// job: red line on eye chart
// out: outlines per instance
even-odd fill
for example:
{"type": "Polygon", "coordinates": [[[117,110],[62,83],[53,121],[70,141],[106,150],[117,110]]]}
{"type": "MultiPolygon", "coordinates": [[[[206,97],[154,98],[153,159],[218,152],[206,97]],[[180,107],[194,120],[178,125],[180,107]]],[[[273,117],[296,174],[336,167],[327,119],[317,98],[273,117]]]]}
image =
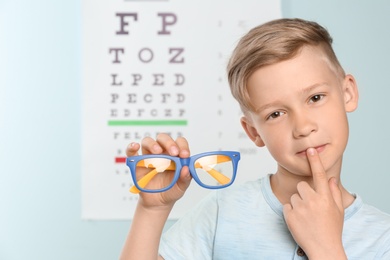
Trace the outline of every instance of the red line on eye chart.
{"type": "Polygon", "coordinates": [[[115,157],[115,163],[125,163],[126,161],[126,157],[115,157]]]}

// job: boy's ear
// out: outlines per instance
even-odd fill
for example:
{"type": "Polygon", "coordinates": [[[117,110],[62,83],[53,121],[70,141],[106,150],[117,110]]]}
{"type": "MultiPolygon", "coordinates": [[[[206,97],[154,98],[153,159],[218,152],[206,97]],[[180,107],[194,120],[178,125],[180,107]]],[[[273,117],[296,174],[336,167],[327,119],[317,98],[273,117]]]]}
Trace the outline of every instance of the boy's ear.
{"type": "Polygon", "coordinates": [[[348,112],[353,112],[358,107],[358,103],[359,95],[356,81],[352,75],[349,74],[345,76],[343,83],[343,90],[344,98],[345,110],[348,112]]]}
{"type": "Polygon", "coordinates": [[[265,146],[264,142],[263,141],[258,133],[256,129],[251,123],[249,119],[247,117],[243,116],[240,121],[243,128],[250,139],[254,142],[256,146],[261,147],[265,146]]]}

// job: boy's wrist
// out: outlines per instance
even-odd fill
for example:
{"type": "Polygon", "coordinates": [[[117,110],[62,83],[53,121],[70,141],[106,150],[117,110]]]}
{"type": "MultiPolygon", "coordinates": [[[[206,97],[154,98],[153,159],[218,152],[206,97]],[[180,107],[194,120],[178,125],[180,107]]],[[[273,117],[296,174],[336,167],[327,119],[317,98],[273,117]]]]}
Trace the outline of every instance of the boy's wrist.
{"type": "Polygon", "coordinates": [[[314,249],[312,253],[308,253],[307,255],[309,259],[314,260],[326,260],[330,259],[339,260],[346,260],[348,259],[346,255],[345,251],[342,245],[340,246],[335,246],[329,249],[319,250],[318,248],[314,249]]]}
{"type": "Polygon", "coordinates": [[[141,214],[147,214],[148,216],[159,215],[157,216],[162,216],[166,215],[167,218],[169,215],[174,205],[174,203],[165,205],[153,206],[143,204],[141,201],[139,201],[137,206],[138,210],[142,212],[141,214]]]}

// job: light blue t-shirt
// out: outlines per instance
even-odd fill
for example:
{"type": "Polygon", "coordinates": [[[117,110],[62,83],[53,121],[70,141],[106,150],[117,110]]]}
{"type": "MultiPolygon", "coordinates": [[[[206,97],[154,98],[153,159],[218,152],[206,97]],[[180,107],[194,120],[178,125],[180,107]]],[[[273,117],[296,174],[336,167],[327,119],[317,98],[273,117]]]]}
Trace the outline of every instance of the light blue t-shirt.
{"type": "MultiPolygon", "coordinates": [[[[230,259],[308,259],[293,239],[285,223],[283,215],[283,207],[271,190],[269,175],[261,179],[214,192],[212,192],[195,207],[177,222],[167,231],[162,236],[159,254],[167,260],[178,260],[183,259],[187,260],[230,259]]],[[[355,200],[345,211],[345,219],[343,233],[343,244],[349,260],[357,259],[361,260],[378,259],[390,260],[390,215],[384,213],[373,207],[364,204],[358,195],[355,200]]]]}

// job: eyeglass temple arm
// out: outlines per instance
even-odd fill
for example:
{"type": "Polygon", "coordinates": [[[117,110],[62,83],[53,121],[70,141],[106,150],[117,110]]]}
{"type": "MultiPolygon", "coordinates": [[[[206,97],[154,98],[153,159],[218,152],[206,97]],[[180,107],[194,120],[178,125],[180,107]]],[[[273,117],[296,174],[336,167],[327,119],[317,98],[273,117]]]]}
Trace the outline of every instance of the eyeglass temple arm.
{"type": "MultiPolygon", "coordinates": [[[[140,187],[144,188],[155,176],[158,172],[156,169],[154,169],[148,173],[144,176],[138,181],[137,182],[140,187]]],[[[136,194],[140,193],[140,190],[134,185],[130,188],[130,192],[136,194]]],[[[174,170],[176,169],[175,164],[174,162],[171,162],[169,166],[165,169],[168,170],[174,170]]],[[[145,165],[144,161],[140,161],[137,165],[137,167],[139,167],[152,168],[145,165]]]]}
{"type": "MultiPolygon", "coordinates": [[[[142,178],[138,181],[138,185],[143,188],[153,179],[158,172],[156,169],[154,169],[148,173],[142,178]]],[[[140,193],[140,190],[134,185],[130,188],[130,192],[136,194],[140,193]]]]}
{"type": "MultiPolygon", "coordinates": [[[[203,168],[199,163],[195,163],[195,168],[201,168],[205,170],[207,172],[216,180],[221,184],[226,184],[230,182],[230,178],[227,177],[221,173],[212,168],[208,169],[203,168]]],[[[137,182],[140,187],[144,188],[154,177],[154,176],[159,172],[155,169],[148,173],[137,182]]],[[[228,162],[226,161],[231,161],[230,157],[224,156],[217,156],[217,163],[228,162]]],[[[130,193],[136,194],[140,193],[140,191],[134,184],[130,189],[130,193]]],[[[172,161],[171,164],[165,169],[168,170],[175,170],[175,165],[172,161]]],[[[136,165],[139,167],[143,167],[147,168],[142,160],[136,165]]]]}
{"type": "Polygon", "coordinates": [[[221,184],[223,185],[227,184],[231,181],[230,178],[227,177],[221,173],[216,170],[212,168],[207,169],[202,167],[201,165],[195,165],[195,168],[201,168],[205,170],[208,173],[216,180],[221,184]]]}

